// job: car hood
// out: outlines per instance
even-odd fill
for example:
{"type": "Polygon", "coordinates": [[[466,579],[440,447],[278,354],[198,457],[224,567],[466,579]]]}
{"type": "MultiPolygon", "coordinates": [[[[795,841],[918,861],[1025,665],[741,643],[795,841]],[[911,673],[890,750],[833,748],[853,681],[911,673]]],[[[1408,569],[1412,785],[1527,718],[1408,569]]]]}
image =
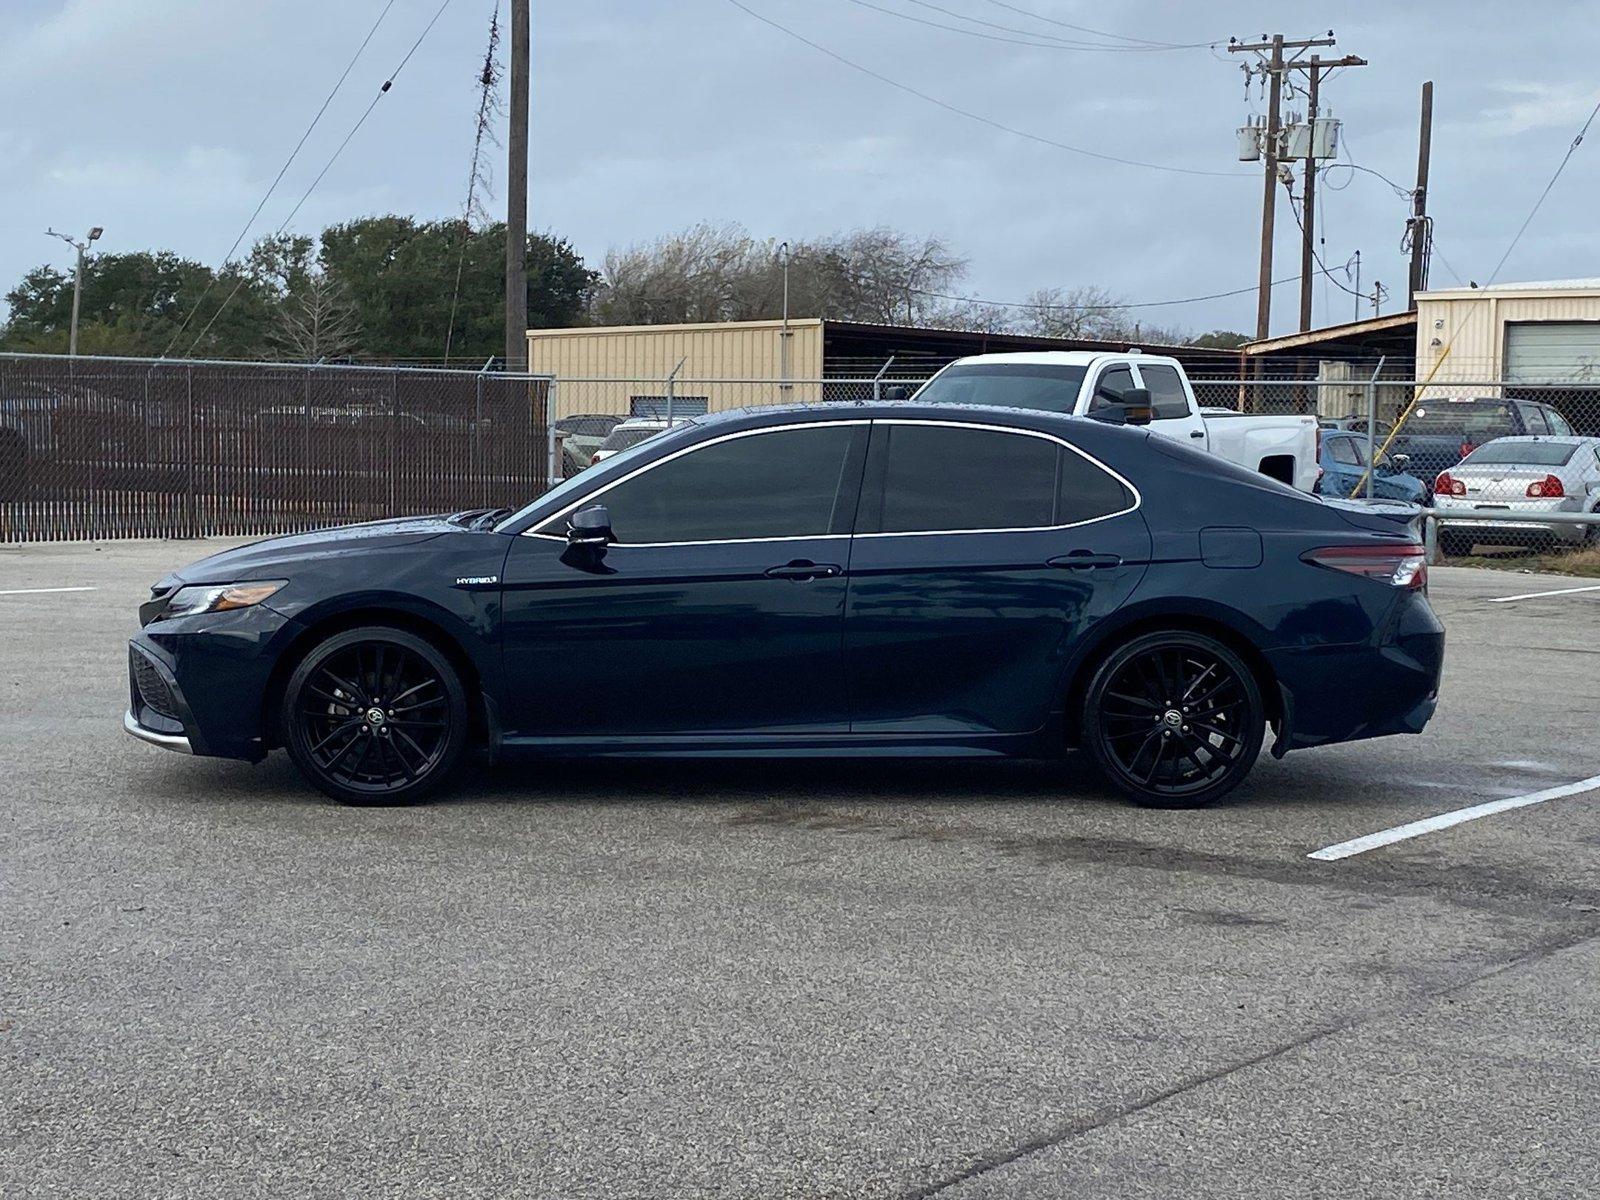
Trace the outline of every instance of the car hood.
{"type": "Polygon", "coordinates": [[[190,564],[158,583],[158,588],[178,583],[220,583],[276,577],[278,571],[306,561],[422,542],[449,532],[460,532],[461,526],[451,522],[446,513],[369,522],[265,540],[217,553],[190,564]]]}

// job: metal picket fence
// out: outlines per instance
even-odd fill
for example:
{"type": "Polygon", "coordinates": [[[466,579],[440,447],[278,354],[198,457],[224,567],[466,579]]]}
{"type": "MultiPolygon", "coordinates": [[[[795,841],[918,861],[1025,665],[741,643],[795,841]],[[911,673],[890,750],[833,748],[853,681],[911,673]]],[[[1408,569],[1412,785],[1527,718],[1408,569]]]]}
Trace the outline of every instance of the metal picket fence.
{"type": "Polygon", "coordinates": [[[549,485],[548,377],[405,368],[0,354],[0,542],[283,533],[413,512],[525,503],[549,485]]]}

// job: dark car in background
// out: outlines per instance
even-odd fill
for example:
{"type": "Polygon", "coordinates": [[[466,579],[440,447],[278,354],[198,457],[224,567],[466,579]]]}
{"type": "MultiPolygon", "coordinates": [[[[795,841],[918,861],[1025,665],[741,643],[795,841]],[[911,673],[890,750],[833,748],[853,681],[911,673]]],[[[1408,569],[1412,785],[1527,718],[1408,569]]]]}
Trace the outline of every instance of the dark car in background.
{"type": "Polygon", "coordinates": [[[281,745],[313,784],[347,804],[418,800],[445,781],[470,744],[504,758],[585,757],[1053,756],[1077,748],[1138,803],[1188,807],[1220,798],[1250,772],[1271,723],[1275,752],[1422,729],[1436,707],[1444,634],[1427,601],[1424,550],[1393,515],[1311,496],[1145,429],[1056,413],[909,402],[755,409],[689,421],[608,458],[521,509],[388,521],[260,542],[206,558],[156,583],[130,646],[130,734],[170,749],[255,760],[281,745]]]}
{"type": "Polygon", "coordinates": [[[1553,406],[1532,401],[1492,397],[1424,399],[1417,404],[1388,446],[1390,454],[1408,456],[1408,469],[1431,490],[1439,473],[1453,467],[1476,448],[1500,437],[1550,435],[1571,437],[1574,430],[1553,406]]]}

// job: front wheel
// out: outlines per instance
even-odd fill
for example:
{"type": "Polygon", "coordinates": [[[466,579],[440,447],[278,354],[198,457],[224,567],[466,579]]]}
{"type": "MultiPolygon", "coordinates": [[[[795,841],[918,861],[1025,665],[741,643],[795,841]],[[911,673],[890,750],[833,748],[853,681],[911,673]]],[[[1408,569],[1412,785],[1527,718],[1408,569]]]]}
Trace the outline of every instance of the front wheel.
{"type": "Polygon", "coordinates": [[[399,629],[374,626],[337,633],[314,647],[296,667],[286,686],[281,713],[283,744],[308,781],[336,800],[353,806],[416,803],[440,786],[455,768],[467,739],[469,712],[460,678],[445,656],[429,642],[399,629]]]}
{"type": "Polygon", "coordinates": [[[1155,807],[1190,808],[1212,803],[1234,788],[1251,770],[1264,740],[1265,714],[1260,689],[1251,670],[1231,649],[1215,639],[1196,633],[1174,631],[1145,634],[1111,651],[1095,672],[1086,691],[1079,741],[1111,783],[1137,804],[1155,807]]]}

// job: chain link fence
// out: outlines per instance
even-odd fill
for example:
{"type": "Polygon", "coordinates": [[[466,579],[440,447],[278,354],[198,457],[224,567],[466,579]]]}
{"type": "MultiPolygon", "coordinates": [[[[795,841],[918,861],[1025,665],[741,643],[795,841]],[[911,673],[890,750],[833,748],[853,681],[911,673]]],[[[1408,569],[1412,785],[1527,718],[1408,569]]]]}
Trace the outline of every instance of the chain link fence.
{"type": "Polygon", "coordinates": [[[268,535],[409,513],[524,503],[549,487],[551,442],[547,422],[550,381],[543,377],[420,369],[0,354],[0,541],[268,535]]]}

